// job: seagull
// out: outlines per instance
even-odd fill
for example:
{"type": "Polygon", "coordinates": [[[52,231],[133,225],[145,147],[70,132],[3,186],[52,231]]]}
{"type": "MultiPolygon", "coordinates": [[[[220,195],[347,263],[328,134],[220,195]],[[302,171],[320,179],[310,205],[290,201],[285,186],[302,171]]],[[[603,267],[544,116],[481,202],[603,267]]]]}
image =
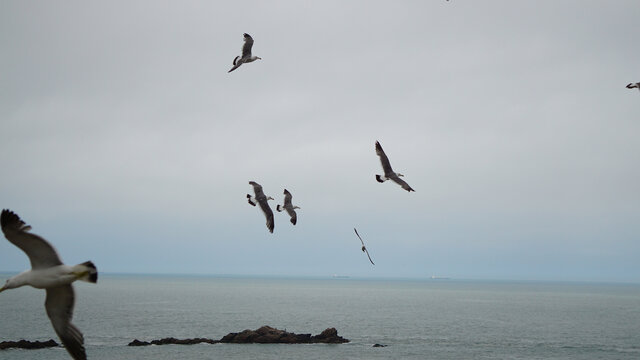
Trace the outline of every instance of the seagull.
{"type": "Polygon", "coordinates": [[[74,304],[74,293],[72,282],[78,280],[97,283],[98,273],[95,265],[90,261],[73,266],[63,264],[54,247],[44,239],[37,235],[30,233],[31,226],[25,224],[18,215],[5,208],[0,215],[0,225],[5,236],[8,240],[26,253],[30,260],[32,269],[23,272],[7,280],[4,286],[0,288],[0,292],[26,285],[41,289],[46,289],[45,309],[54,329],[61,341],[72,358],[78,360],[87,358],[85,352],[83,334],[71,323],[74,304]]]}
{"type": "Polygon", "coordinates": [[[256,56],[252,56],[251,51],[254,41],[252,37],[248,34],[244,32],[244,44],[242,50],[242,56],[236,56],[233,61],[233,66],[228,72],[232,72],[244,63],[249,63],[262,58],[256,56]]]}
{"type": "Polygon", "coordinates": [[[375,265],[370,256],[367,249],[366,248],[362,239],[355,228],[354,229],[354,230],[356,234],[360,240],[362,244],[362,246],[361,250],[366,253],[369,259],[373,266],[374,265],[375,265]]]}
{"type": "Polygon", "coordinates": [[[387,180],[391,180],[395,182],[401,186],[401,187],[409,192],[414,191],[404,180],[400,179],[403,175],[399,173],[395,173],[392,169],[389,160],[383,150],[379,142],[376,140],[376,152],[380,159],[382,167],[384,171],[384,175],[375,175],[377,181],[381,183],[387,180]]]}
{"type": "Polygon", "coordinates": [[[279,213],[285,209],[290,216],[291,217],[290,222],[294,225],[296,225],[297,219],[297,215],[295,211],[295,209],[300,209],[300,207],[292,205],[292,196],[290,192],[286,189],[285,188],[283,194],[285,195],[284,200],[284,205],[282,205],[282,206],[278,204],[276,209],[279,213]]]}
{"type": "Polygon", "coordinates": [[[255,195],[255,197],[247,194],[248,203],[255,207],[258,203],[266,218],[266,225],[270,233],[273,233],[274,227],[274,215],[268,203],[268,200],[275,200],[270,196],[265,196],[261,185],[253,181],[250,181],[249,184],[253,186],[255,195]]]}
{"type": "Polygon", "coordinates": [[[640,92],[640,82],[636,83],[630,83],[625,87],[630,89],[634,88],[637,88],[640,92]]]}

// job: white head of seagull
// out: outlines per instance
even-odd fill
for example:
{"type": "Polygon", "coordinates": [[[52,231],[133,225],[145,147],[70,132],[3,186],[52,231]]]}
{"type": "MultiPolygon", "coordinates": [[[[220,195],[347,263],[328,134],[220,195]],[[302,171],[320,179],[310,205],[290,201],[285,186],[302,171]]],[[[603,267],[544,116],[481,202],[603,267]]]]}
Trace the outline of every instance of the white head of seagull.
{"type": "Polygon", "coordinates": [[[242,56],[236,56],[233,61],[233,66],[228,72],[232,72],[244,63],[249,63],[262,58],[256,56],[252,56],[251,52],[254,41],[250,35],[244,32],[244,44],[242,50],[242,56]]]}
{"type": "Polygon", "coordinates": [[[401,186],[401,187],[409,192],[414,191],[404,180],[399,178],[405,176],[399,173],[394,172],[390,164],[389,160],[378,141],[377,140],[375,145],[376,149],[376,152],[380,159],[382,167],[384,171],[384,175],[375,175],[377,181],[381,183],[387,180],[391,180],[395,182],[401,186]]]}
{"type": "Polygon", "coordinates": [[[256,206],[258,203],[266,218],[266,225],[270,233],[273,233],[274,227],[274,217],[273,212],[268,204],[268,200],[275,200],[269,196],[265,196],[261,185],[253,181],[250,181],[249,184],[253,186],[255,197],[248,194],[246,195],[249,205],[256,206]]]}
{"type": "Polygon", "coordinates": [[[0,215],[0,225],[5,236],[8,240],[26,253],[30,260],[32,269],[23,272],[7,280],[1,291],[27,285],[41,289],[46,289],[45,309],[54,329],[70,355],[77,360],[86,358],[83,335],[71,322],[74,304],[74,294],[72,282],[79,280],[96,283],[98,275],[95,265],[89,261],[74,266],[64,265],[52,245],[44,239],[28,232],[32,228],[26,225],[15,213],[5,209],[0,215]]]}

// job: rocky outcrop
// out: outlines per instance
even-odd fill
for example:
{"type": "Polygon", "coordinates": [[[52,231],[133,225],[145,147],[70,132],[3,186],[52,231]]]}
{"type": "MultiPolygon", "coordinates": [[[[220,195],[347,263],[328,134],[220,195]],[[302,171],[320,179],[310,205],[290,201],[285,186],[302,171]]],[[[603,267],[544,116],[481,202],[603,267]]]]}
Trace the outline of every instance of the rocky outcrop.
{"type": "Polygon", "coordinates": [[[137,339],[135,339],[127,345],[130,346],[138,346],[159,345],[174,344],[185,345],[189,345],[203,343],[215,344],[219,342],[218,340],[214,340],[205,338],[183,339],[178,339],[171,337],[169,338],[165,338],[158,340],[154,340],[150,342],[145,341],[141,341],[137,339]]]}
{"type": "Polygon", "coordinates": [[[319,335],[311,336],[311,334],[298,334],[292,333],[267,326],[264,326],[256,330],[245,330],[239,333],[231,333],[223,337],[219,342],[226,343],[286,343],[290,344],[305,343],[345,343],[350,341],[337,335],[337,330],[334,328],[329,328],[325,330],[319,335]]]}
{"type": "Polygon", "coordinates": [[[313,336],[310,334],[297,334],[278,329],[268,326],[264,326],[256,330],[247,330],[237,333],[229,333],[219,340],[208,339],[204,338],[188,339],[184,339],[166,338],[149,342],[136,339],[129,343],[128,346],[142,346],[172,344],[190,344],[207,343],[211,344],[220,343],[283,343],[288,344],[327,343],[336,344],[349,342],[349,340],[337,335],[336,328],[329,328],[317,335],[313,336]]]}
{"type": "Polygon", "coordinates": [[[8,349],[12,348],[31,349],[39,349],[51,347],[56,347],[60,345],[52,339],[47,341],[29,341],[25,340],[13,341],[6,341],[0,342],[0,350],[8,349]]]}

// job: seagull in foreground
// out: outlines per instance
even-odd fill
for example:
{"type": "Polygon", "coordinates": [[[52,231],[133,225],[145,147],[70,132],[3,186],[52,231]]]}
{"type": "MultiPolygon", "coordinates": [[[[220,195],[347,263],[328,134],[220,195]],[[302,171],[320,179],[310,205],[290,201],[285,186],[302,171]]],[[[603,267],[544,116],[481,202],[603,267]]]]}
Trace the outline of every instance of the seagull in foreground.
{"type": "Polygon", "coordinates": [[[283,194],[285,195],[284,200],[284,205],[277,205],[276,209],[279,213],[285,209],[290,216],[290,222],[294,225],[296,225],[297,219],[297,215],[295,211],[295,209],[300,209],[300,207],[292,205],[292,196],[290,192],[286,189],[285,188],[283,194]]]}
{"type": "Polygon", "coordinates": [[[637,88],[640,92],[640,82],[636,83],[630,83],[625,87],[630,89],[634,88],[637,88]]]}
{"type": "Polygon", "coordinates": [[[404,180],[399,178],[405,176],[399,173],[394,172],[387,157],[378,141],[376,141],[376,152],[380,159],[382,167],[384,171],[384,175],[375,175],[378,182],[382,183],[387,180],[391,180],[395,182],[401,186],[401,187],[409,192],[414,191],[404,180]]]}
{"type": "Polygon", "coordinates": [[[251,51],[254,41],[252,37],[248,34],[244,32],[244,44],[242,50],[242,56],[236,56],[233,62],[233,66],[228,72],[232,72],[244,63],[249,63],[262,58],[256,56],[252,56],[251,51]]]}
{"type": "Polygon", "coordinates": [[[275,200],[270,196],[265,196],[261,185],[253,181],[250,181],[249,184],[253,186],[254,190],[255,196],[251,196],[250,194],[247,194],[248,203],[255,207],[258,203],[266,218],[266,225],[270,233],[273,233],[274,227],[274,215],[268,203],[268,200],[275,200]]]}
{"type": "Polygon", "coordinates": [[[54,247],[44,239],[29,232],[31,226],[27,225],[14,212],[4,209],[0,215],[0,225],[5,236],[8,240],[26,253],[30,260],[32,269],[23,272],[7,280],[4,286],[0,288],[0,292],[26,285],[41,289],[46,289],[45,309],[54,329],[70,355],[77,360],[86,358],[83,335],[71,322],[74,304],[74,292],[72,282],[78,280],[97,283],[98,274],[95,265],[90,261],[73,266],[63,264],[54,247]]]}
{"type": "Polygon", "coordinates": [[[354,230],[356,234],[360,240],[362,244],[362,246],[361,250],[366,253],[369,259],[373,266],[374,265],[375,265],[370,256],[367,249],[366,248],[362,239],[355,228],[354,229],[354,230]]]}

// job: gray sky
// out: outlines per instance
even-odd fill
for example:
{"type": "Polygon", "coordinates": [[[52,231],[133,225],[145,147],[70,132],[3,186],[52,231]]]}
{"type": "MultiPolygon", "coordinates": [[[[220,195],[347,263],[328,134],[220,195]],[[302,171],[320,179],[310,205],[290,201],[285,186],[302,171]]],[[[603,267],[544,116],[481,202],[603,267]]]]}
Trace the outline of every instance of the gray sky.
{"type": "MultiPolygon", "coordinates": [[[[0,207],[14,210],[39,234],[51,241],[69,264],[92,259],[102,272],[301,275],[341,275],[384,277],[425,277],[436,275],[461,278],[640,281],[640,248],[639,91],[624,88],[627,83],[640,81],[637,16],[640,12],[639,1],[368,1],[110,2],[68,1],[64,2],[2,1],[0,10],[0,207]],[[251,192],[250,179],[261,183],[274,209],[286,187],[299,207],[297,226],[291,226],[286,215],[276,213],[275,234],[268,234],[261,211],[248,205],[244,194],[251,192]],[[378,184],[373,176],[382,172],[373,145],[379,140],[395,168],[417,192],[409,194],[393,183],[378,184]],[[253,53],[264,59],[227,73],[242,45],[244,31],[254,36],[253,53]],[[356,226],[377,265],[371,267],[353,231],[356,226]]],[[[0,271],[19,271],[29,267],[26,255],[7,241],[0,241],[0,271]]]]}

